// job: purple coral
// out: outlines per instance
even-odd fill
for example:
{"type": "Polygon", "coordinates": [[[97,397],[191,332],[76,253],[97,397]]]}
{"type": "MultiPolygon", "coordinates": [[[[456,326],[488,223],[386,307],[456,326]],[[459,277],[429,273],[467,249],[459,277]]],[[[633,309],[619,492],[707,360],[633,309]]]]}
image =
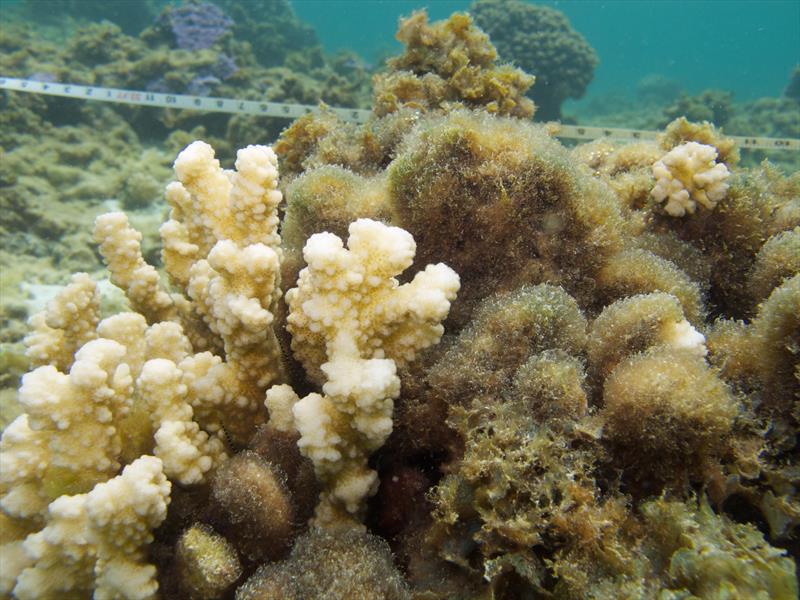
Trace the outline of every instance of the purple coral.
{"type": "Polygon", "coordinates": [[[29,80],[34,81],[45,83],[55,83],[59,81],[58,77],[52,73],[46,72],[35,72],[28,77],[29,80]]]}
{"type": "Polygon", "coordinates": [[[199,50],[209,48],[231,29],[234,23],[222,10],[213,4],[205,2],[198,1],[187,3],[161,15],[161,21],[173,32],[176,48],[190,50],[199,50]]]}
{"type": "Polygon", "coordinates": [[[234,60],[225,53],[220,53],[218,60],[210,69],[202,69],[198,73],[187,86],[186,92],[193,95],[206,96],[210,94],[211,89],[237,72],[238,68],[234,60]]]}
{"type": "Polygon", "coordinates": [[[234,59],[225,53],[220,53],[217,61],[211,70],[212,74],[222,80],[226,80],[238,71],[238,67],[234,59]]]}
{"type": "Polygon", "coordinates": [[[186,89],[187,94],[199,96],[208,96],[210,93],[212,88],[222,82],[219,79],[210,75],[206,75],[202,76],[198,76],[191,80],[186,89]]]}
{"type": "Polygon", "coordinates": [[[224,53],[220,53],[217,62],[209,67],[199,69],[189,83],[185,85],[178,80],[169,81],[163,76],[159,77],[148,82],[145,86],[146,91],[164,93],[185,93],[200,96],[206,96],[210,94],[213,88],[232,76],[239,70],[233,58],[224,53]]]}

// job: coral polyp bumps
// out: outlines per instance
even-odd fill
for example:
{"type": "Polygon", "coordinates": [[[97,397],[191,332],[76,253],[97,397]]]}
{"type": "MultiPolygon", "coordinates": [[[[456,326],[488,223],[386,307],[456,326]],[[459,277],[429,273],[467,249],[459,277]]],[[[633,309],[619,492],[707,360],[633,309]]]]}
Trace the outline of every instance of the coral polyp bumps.
{"type": "Polygon", "coordinates": [[[274,598],[795,598],[795,566],[786,553],[800,521],[796,452],[800,295],[800,181],[769,169],[739,170],[736,148],[708,124],[672,123],[657,144],[618,146],[599,141],[568,150],[527,117],[533,108],[520,94],[532,81],[508,67],[497,70],[485,36],[463,15],[437,25],[418,14],[401,27],[408,51],[379,84],[376,116],[363,126],[344,125],[328,114],[305,116],[286,130],[274,148],[253,145],[240,151],[233,171],[222,170],[210,146],[195,141],[175,161],[176,182],[166,188],[171,217],[161,228],[164,277],[141,257],[140,237],[121,212],[100,216],[94,231],[114,284],[126,292],[130,310],[102,318],[97,284],[80,273],[33,323],[27,344],[33,370],[24,377],[19,397],[25,412],[2,434],[0,472],[3,592],[19,598],[99,597],[274,598]]]}
{"type": "MultiPolygon", "coordinates": [[[[295,449],[310,459],[322,488],[315,522],[326,527],[347,526],[377,487],[377,473],[366,465],[370,453],[381,446],[392,430],[392,407],[401,387],[395,370],[442,336],[442,324],[459,287],[458,276],[444,264],[430,266],[402,286],[395,277],[412,264],[415,248],[412,236],[401,229],[363,218],[351,224],[347,250],[335,234],[314,234],[303,249],[308,266],[287,295],[292,348],[310,376],[325,380],[323,395],[313,393],[300,400],[288,386],[269,387],[285,378],[280,346],[271,327],[278,298],[281,253],[278,223],[277,158],[269,147],[251,146],[239,152],[235,172],[223,172],[208,145],[196,141],[180,154],[174,166],[179,180],[167,189],[173,217],[162,227],[165,267],[178,293],[162,288],[157,271],[142,260],[138,235],[121,212],[98,217],[95,231],[114,283],[125,290],[134,311],[100,320],[97,287],[86,275],[78,275],[38,320],[29,340],[33,361],[46,364],[25,375],[19,397],[27,412],[11,424],[3,437],[3,508],[8,516],[44,528],[4,548],[16,560],[6,565],[5,588],[21,598],[92,589],[102,597],[150,597],[157,588],[154,569],[141,563],[152,530],[163,522],[170,496],[170,480],[182,485],[205,484],[210,473],[234,478],[241,496],[251,479],[263,508],[278,520],[263,527],[291,528],[292,512],[284,470],[271,464],[233,467],[243,454],[222,463],[236,446],[246,443],[265,420],[264,399],[274,415],[270,427],[281,435],[297,436],[295,449]],[[83,515],[59,510],[60,505],[103,494],[106,504],[83,515]],[[62,556],[85,555],[85,559],[66,562],[63,579],[49,579],[45,574],[62,556]],[[156,494],[125,493],[126,485],[145,487],[154,477],[159,486],[156,494]],[[85,533],[76,539],[51,537],[70,523],[85,533]],[[128,527],[109,539],[102,526],[117,527],[117,517],[128,527]],[[137,451],[146,454],[105,483],[137,451]],[[99,524],[93,518],[98,509],[106,513],[99,524]],[[117,499],[107,488],[124,494],[117,499]]],[[[215,497],[233,525],[240,519],[238,504],[245,503],[246,521],[258,513],[244,497],[232,498],[224,488],[215,497]]],[[[272,532],[264,542],[282,547],[288,531],[272,532]]],[[[183,537],[181,549],[199,544],[183,537]]]]}

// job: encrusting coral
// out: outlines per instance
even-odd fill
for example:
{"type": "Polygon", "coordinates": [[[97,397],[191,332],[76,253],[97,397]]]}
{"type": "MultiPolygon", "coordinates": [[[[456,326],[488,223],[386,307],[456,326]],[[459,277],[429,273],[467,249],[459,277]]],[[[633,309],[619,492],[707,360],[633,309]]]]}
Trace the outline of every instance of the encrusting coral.
{"type": "Polygon", "coordinates": [[[33,325],[28,341],[32,368],[20,391],[23,414],[7,428],[0,443],[0,585],[18,598],[75,595],[132,598],[163,597],[212,598],[557,598],[561,599],[796,598],[795,538],[800,521],[797,466],[800,281],[795,251],[800,220],[800,180],[770,168],[743,169],[735,145],[710,124],[675,120],[657,141],[620,146],[602,140],[567,150],[552,137],[552,130],[520,119],[490,94],[472,96],[449,80],[459,70],[478,79],[494,68],[494,50],[463,14],[438,25],[417,14],[403,24],[405,82],[433,81],[444,94],[414,107],[378,103],[369,123],[345,126],[329,113],[305,116],[288,128],[274,148],[251,146],[239,152],[235,170],[223,170],[209,145],[194,141],[178,157],[167,198],[172,210],[162,232],[164,275],[143,259],[140,237],[120,212],[98,218],[96,234],[114,282],[126,291],[130,310],[102,319],[98,288],[88,275],[77,275],[33,325]],[[652,193],[662,184],[685,212],[678,218],[652,193]]]}

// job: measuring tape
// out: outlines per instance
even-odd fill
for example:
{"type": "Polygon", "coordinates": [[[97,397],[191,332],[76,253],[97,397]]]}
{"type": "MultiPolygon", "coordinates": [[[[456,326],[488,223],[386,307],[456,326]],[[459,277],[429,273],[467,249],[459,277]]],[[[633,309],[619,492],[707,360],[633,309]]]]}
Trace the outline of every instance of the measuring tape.
{"type": "MultiPolygon", "coordinates": [[[[274,102],[256,101],[119,89],[63,83],[44,82],[6,77],[0,77],[0,89],[97,101],[166,108],[186,109],[293,119],[312,113],[319,114],[324,109],[320,106],[274,102]]],[[[551,124],[552,134],[557,137],[590,140],[602,138],[611,140],[634,141],[655,140],[660,132],[643,130],[551,124]]],[[[788,138],[726,136],[744,148],[800,151],[800,140],[788,138]]],[[[325,110],[334,114],[342,120],[355,123],[364,123],[372,114],[370,110],[330,107],[325,106],[325,110]]]]}
{"type": "MultiPolygon", "coordinates": [[[[322,107],[288,103],[255,101],[130,90],[123,89],[36,81],[5,77],[0,77],[0,89],[115,103],[167,108],[190,109],[208,112],[216,112],[257,115],[271,117],[295,119],[306,114],[321,112],[322,107]]],[[[344,120],[357,123],[364,123],[372,112],[368,110],[326,107],[327,110],[344,120]]]]}

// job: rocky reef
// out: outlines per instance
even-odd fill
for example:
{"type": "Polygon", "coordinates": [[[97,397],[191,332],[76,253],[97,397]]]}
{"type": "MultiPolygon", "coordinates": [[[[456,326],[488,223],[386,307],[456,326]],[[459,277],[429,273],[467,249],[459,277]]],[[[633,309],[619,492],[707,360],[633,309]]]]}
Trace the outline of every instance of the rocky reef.
{"type": "Polygon", "coordinates": [[[166,193],[170,214],[160,229],[161,261],[155,267],[142,250],[142,236],[120,210],[97,217],[93,234],[114,285],[125,294],[125,305],[108,317],[100,306],[103,292],[89,274],[78,274],[32,322],[25,344],[30,368],[19,391],[20,415],[4,430],[0,446],[0,590],[14,598],[143,598],[430,599],[796,598],[799,517],[797,444],[800,404],[800,178],[769,167],[743,168],[736,145],[711,124],[676,118],[653,142],[622,145],[601,141],[565,148],[548,127],[529,121],[533,107],[523,95],[533,78],[496,62],[496,50],[465,14],[434,24],[418,12],[399,25],[405,51],[375,83],[373,117],[363,125],[344,124],[325,111],[296,120],[271,147],[253,144],[238,151],[234,169],[223,169],[211,145],[195,140],[178,154],[166,193]]]}

